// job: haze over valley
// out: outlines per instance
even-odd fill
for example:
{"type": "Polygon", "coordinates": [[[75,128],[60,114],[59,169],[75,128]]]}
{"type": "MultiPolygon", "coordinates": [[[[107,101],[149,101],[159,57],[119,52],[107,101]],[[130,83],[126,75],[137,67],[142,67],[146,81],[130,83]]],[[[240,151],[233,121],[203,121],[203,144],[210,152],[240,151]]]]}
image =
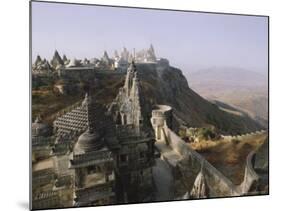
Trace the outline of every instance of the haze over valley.
{"type": "Polygon", "coordinates": [[[188,81],[191,88],[207,99],[219,105],[222,109],[234,112],[235,111],[242,115],[248,114],[249,115],[265,127],[267,127],[268,115],[268,78],[267,74],[263,74],[248,70],[239,68],[225,67],[211,67],[213,68],[204,69],[187,74],[188,81]]]}

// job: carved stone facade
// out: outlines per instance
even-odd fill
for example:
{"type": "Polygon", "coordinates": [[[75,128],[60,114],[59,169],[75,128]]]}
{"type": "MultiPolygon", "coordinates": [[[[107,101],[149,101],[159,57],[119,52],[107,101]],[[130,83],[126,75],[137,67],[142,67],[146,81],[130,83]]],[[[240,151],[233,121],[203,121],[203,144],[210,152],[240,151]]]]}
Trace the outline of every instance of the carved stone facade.
{"type": "Polygon", "coordinates": [[[79,206],[89,205],[110,204],[115,203],[115,194],[114,190],[115,186],[114,163],[112,152],[111,153],[105,143],[106,123],[101,106],[97,104],[91,95],[90,96],[86,95],[83,105],[86,109],[87,121],[87,130],[79,136],[78,140],[75,144],[70,162],[70,168],[75,169],[74,174],[75,181],[74,198],[74,205],[79,206]]]}
{"type": "Polygon", "coordinates": [[[116,98],[112,103],[109,108],[109,112],[113,115],[114,119],[117,124],[126,125],[132,125],[135,129],[137,133],[142,129],[143,123],[142,108],[141,104],[140,89],[138,74],[134,62],[132,62],[129,67],[127,71],[125,82],[124,86],[120,89],[118,94],[116,98]]]}
{"type": "Polygon", "coordinates": [[[73,106],[66,112],[57,117],[53,125],[54,131],[55,142],[52,152],[57,161],[62,160],[67,155],[69,155],[68,165],[69,171],[65,171],[73,180],[73,206],[82,206],[108,204],[119,202],[133,202],[150,201],[153,195],[154,187],[152,172],[152,167],[155,163],[154,156],[154,138],[149,135],[144,129],[142,120],[143,116],[140,95],[140,87],[135,64],[133,62],[128,69],[124,86],[107,112],[102,105],[97,103],[94,97],[94,90],[92,85],[88,93],[82,103],[73,106]]]}
{"type": "Polygon", "coordinates": [[[128,67],[124,85],[119,91],[118,95],[109,107],[109,111],[117,125],[116,130],[116,134],[120,144],[120,149],[118,155],[118,170],[117,172],[119,176],[123,191],[123,200],[128,202],[133,201],[142,201],[149,197],[147,194],[147,190],[153,191],[152,167],[155,163],[154,158],[154,138],[150,137],[148,133],[146,133],[143,122],[143,118],[142,101],[140,91],[140,87],[137,70],[133,60],[129,67],[128,67]]]}

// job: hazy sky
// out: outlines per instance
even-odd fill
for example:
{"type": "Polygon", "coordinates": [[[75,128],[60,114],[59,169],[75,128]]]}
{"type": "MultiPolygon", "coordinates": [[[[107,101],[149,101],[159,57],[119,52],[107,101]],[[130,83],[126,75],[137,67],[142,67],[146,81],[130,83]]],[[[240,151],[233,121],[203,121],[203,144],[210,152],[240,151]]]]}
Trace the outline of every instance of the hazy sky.
{"type": "Polygon", "coordinates": [[[188,72],[203,68],[215,66],[226,66],[243,68],[263,73],[267,73],[267,47],[268,49],[267,17],[229,15],[183,12],[151,10],[108,7],[32,2],[32,52],[33,60],[38,54],[50,60],[56,48],[61,55],[65,54],[69,58],[86,58],[100,57],[105,49],[111,57],[116,48],[119,52],[124,46],[131,50],[135,48],[138,50],[149,47],[151,42],[154,46],[157,56],[167,58],[173,66],[181,68],[184,72],[188,72]]]}

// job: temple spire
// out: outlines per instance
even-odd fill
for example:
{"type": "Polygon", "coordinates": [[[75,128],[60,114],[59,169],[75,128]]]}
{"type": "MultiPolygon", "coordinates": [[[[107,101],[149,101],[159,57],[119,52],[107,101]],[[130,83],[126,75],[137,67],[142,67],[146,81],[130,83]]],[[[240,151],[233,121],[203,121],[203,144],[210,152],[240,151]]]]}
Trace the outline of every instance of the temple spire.
{"type": "Polygon", "coordinates": [[[86,107],[87,117],[88,129],[90,133],[94,132],[95,126],[93,116],[93,100],[91,95],[89,91],[87,93],[86,91],[85,97],[83,103],[86,107]]]}
{"type": "Polygon", "coordinates": [[[133,79],[137,70],[136,71],[136,66],[134,62],[134,61],[133,59],[129,66],[127,70],[127,73],[125,81],[124,88],[126,92],[127,98],[130,94],[130,91],[132,87],[133,83],[133,79]]]}
{"type": "Polygon", "coordinates": [[[95,132],[96,128],[97,128],[96,126],[95,119],[97,118],[98,114],[96,114],[97,108],[97,106],[95,102],[94,93],[94,86],[89,84],[89,85],[86,90],[85,97],[82,103],[82,106],[85,106],[87,114],[87,117],[88,129],[90,133],[95,132]]]}

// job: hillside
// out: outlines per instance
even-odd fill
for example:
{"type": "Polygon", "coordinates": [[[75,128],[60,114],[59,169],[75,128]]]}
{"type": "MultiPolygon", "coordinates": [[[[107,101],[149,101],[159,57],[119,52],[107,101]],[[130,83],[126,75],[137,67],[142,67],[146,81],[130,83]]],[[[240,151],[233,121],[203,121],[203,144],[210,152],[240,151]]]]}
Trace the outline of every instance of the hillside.
{"type": "Polygon", "coordinates": [[[238,109],[244,113],[246,113],[265,127],[267,127],[268,117],[268,91],[267,76],[254,72],[242,69],[236,68],[209,68],[211,69],[206,69],[195,72],[188,75],[190,87],[198,93],[205,98],[217,104],[224,103],[231,105],[233,108],[238,109]]]}
{"type": "MultiPolygon", "coordinates": [[[[235,134],[244,133],[257,130],[261,128],[259,124],[258,124],[246,115],[240,115],[223,111],[216,105],[206,100],[189,88],[187,81],[180,70],[169,66],[161,66],[154,64],[137,64],[138,73],[140,80],[141,92],[144,108],[149,119],[151,114],[152,106],[156,104],[164,104],[171,105],[174,109],[174,113],[188,125],[186,126],[196,127],[200,127],[208,125],[214,125],[222,132],[228,134],[235,134]]],[[[125,75],[108,72],[96,74],[98,85],[95,96],[99,102],[106,105],[110,104],[117,94],[119,89],[124,83],[125,75]]],[[[54,114],[60,110],[62,106],[57,106],[49,105],[48,102],[38,105],[34,99],[33,104],[33,109],[38,108],[35,113],[47,114],[42,116],[51,122],[54,118],[54,114]]],[[[66,102],[65,107],[69,106],[68,101],[64,101],[67,97],[77,96],[77,100],[80,101],[84,97],[84,93],[83,89],[77,90],[67,95],[55,96],[56,101],[61,99],[61,102],[66,102]]],[[[77,82],[72,81],[72,86],[82,83],[78,79],[77,82]]],[[[49,89],[48,93],[52,93],[52,89],[49,89]]],[[[53,100],[49,99],[50,105],[53,100]]]]}
{"type": "Polygon", "coordinates": [[[214,125],[223,132],[230,134],[243,133],[260,129],[260,125],[258,124],[246,115],[238,115],[229,113],[222,110],[216,105],[206,100],[189,88],[187,81],[180,70],[176,68],[165,66],[160,66],[152,64],[139,64],[137,66],[141,83],[142,91],[145,97],[145,100],[148,107],[154,104],[167,104],[173,107],[177,116],[184,120],[189,126],[197,127],[209,125],[209,124],[214,125]]]}

